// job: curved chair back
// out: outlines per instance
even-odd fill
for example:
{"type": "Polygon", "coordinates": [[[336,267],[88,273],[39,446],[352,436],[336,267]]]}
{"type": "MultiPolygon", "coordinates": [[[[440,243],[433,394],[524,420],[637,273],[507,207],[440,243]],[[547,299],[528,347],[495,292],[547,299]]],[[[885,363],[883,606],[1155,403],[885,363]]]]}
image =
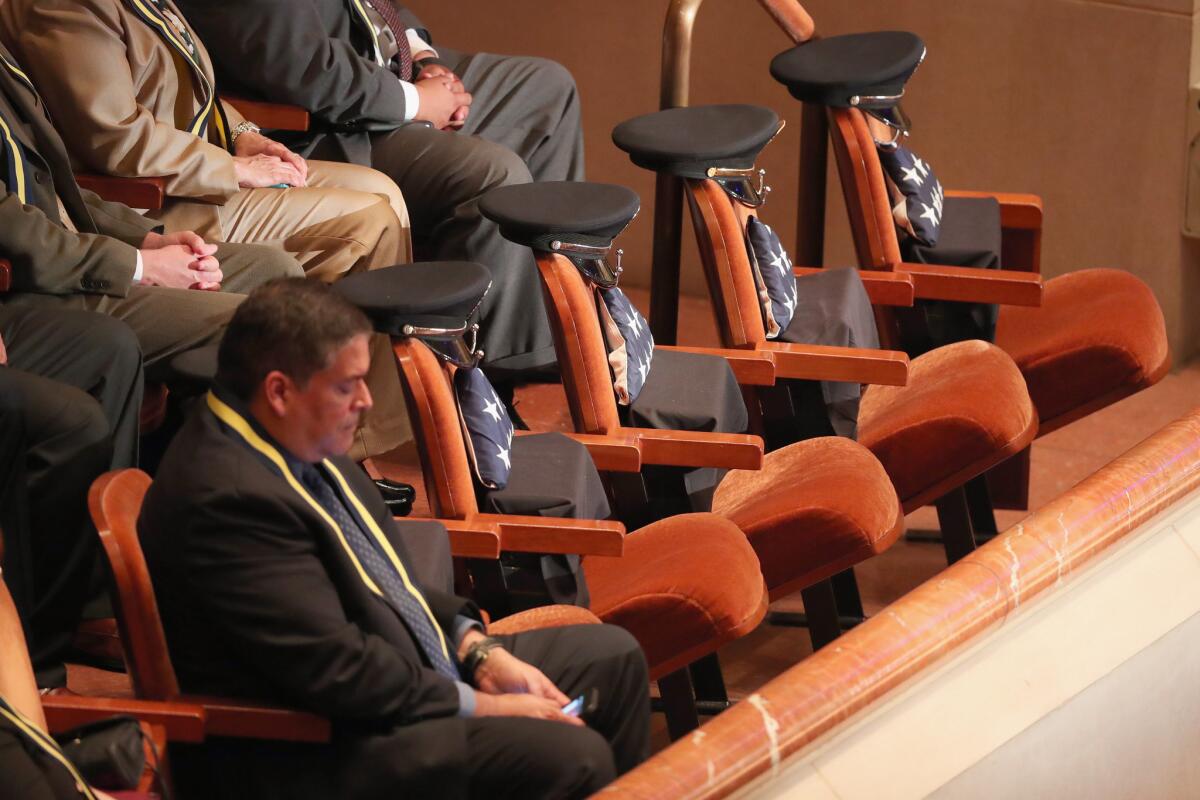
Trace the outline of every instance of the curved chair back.
{"type": "Polygon", "coordinates": [[[565,256],[538,252],[536,256],[557,353],[575,430],[580,433],[603,434],[616,433],[621,427],[601,324],[596,304],[598,300],[595,290],[583,277],[575,266],[565,256]]]}
{"type": "Polygon", "coordinates": [[[830,108],[831,131],[836,161],[859,264],[863,268],[889,270],[902,261],[889,195],[879,157],[864,114],[856,109],[830,108]]]}
{"type": "Polygon", "coordinates": [[[451,384],[454,368],[440,360],[425,344],[415,339],[394,339],[393,347],[401,372],[403,389],[421,460],[427,496],[434,516],[449,519],[463,519],[478,512],[475,488],[459,417],[457,403],[451,384]]]}
{"type": "Polygon", "coordinates": [[[116,612],[125,659],[137,697],[162,701],[176,699],[181,692],[171,662],[150,576],[137,534],[137,521],[144,497],[151,483],[150,477],[139,469],[125,469],[104,474],[93,483],[89,492],[89,508],[110,565],[117,603],[116,612]]]}
{"type": "Polygon", "coordinates": [[[21,622],[13,598],[0,574],[0,641],[5,643],[0,649],[0,696],[27,718],[34,722],[43,732],[48,728],[42,708],[21,622]]]}
{"type": "Polygon", "coordinates": [[[756,285],[746,246],[745,230],[753,211],[731,200],[713,179],[687,179],[687,197],[703,265],[724,345],[731,348],[755,346],[765,340],[766,334],[756,285]]]}

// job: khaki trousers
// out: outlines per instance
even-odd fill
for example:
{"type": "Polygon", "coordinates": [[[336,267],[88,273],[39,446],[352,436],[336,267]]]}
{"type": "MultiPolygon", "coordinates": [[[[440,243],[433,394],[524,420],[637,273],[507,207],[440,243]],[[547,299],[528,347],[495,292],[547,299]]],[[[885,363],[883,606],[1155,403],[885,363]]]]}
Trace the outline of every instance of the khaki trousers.
{"type": "MultiPolygon", "coordinates": [[[[176,198],[169,199],[162,210],[147,214],[163,223],[167,232],[194,230],[209,241],[266,245],[222,262],[225,291],[203,299],[199,293],[155,287],[134,287],[126,299],[83,294],[65,298],[28,296],[24,301],[80,307],[111,314],[127,321],[139,336],[151,375],[177,352],[219,341],[221,332],[242,297],[229,294],[247,292],[270,279],[298,274],[296,270],[281,268],[280,261],[299,262],[304,274],[329,283],[346,274],[411,262],[408,213],[397,185],[380,172],[360,166],[310,161],[309,185],[301,188],[240,190],[222,206],[176,198]],[[253,264],[247,265],[244,257],[256,253],[253,264]]],[[[361,432],[352,455],[359,459],[387,452],[413,438],[390,348],[379,342],[372,352],[387,358],[374,358],[368,380],[377,408],[361,432]]],[[[228,258],[237,247],[226,245],[218,255],[228,258]]]]}
{"type": "MultiPolygon", "coordinates": [[[[294,256],[308,277],[331,283],[348,274],[411,262],[411,243],[407,208],[396,183],[382,173],[363,166],[310,160],[307,187],[242,189],[217,209],[217,229],[211,236],[222,241],[260,244],[278,247],[294,256]]],[[[366,379],[376,405],[361,429],[350,455],[357,460],[389,452],[413,437],[392,352],[387,337],[377,336],[372,345],[372,367],[366,379]]],[[[198,212],[212,212],[206,204],[174,201],[156,215],[169,231],[197,229],[198,212]]]]}

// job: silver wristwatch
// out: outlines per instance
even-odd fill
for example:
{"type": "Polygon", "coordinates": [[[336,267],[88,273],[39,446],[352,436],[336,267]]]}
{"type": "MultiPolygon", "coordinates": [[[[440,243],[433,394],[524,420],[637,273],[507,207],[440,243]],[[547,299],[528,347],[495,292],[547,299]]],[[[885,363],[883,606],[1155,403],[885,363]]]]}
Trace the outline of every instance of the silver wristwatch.
{"type": "Polygon", "coordinates": [[[247,132],[261,133],[261,128],[253,123],[248,121],[243,121],[234,127],[231,132],[230,147],[233,148],[236,144],[238,137],[247,132]]]}

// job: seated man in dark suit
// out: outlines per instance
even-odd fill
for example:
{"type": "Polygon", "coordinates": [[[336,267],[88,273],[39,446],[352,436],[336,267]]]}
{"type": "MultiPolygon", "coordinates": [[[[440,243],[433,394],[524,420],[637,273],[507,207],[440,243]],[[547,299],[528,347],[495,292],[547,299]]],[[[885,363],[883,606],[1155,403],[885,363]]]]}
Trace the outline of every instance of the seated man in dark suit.
{"type": "Polygon", "coordinates": [[[647,672],[637,643],[622,629],[600,625],[549,629],[490,639],[483,634],[474,604],[417,582],[404,539],[446,536],[443,527],[431,522],[395,523],[365,475],[343,456],[372,400],[364,383],[371,326],[364,314],[320,284],[290,279],[259,288],[236,311],[220,347],[217,386],[176,437],[145,500],[138,529],[155,588],[171,655],[183,690],[287,703],[334,719],[334,742],[329,746],[206,742],[201,753],[176,754],[172,770],[183,783],[203,787],[208,796],[230,796],[232,780],[241,796],[332,797],[583,797],[643,759],[648,745],[647,672]],[[559,711],[564,702],[596,689],[600,703],[585,725],[559,711]]]}
{"type": "Polygon", "coordinates": [[[484,365],[495,383],[505,384],[504,374],[541,370],[555,364],[552,338],[541,302],[538,276],[530,252],[505,240],[477,210],[480,197],[499,186],[537,181],[582,180],[584,167],[579,98],[573,78],[560,64],[541,58],[456,53],[439,41],[435,49],[423,24],[396,0],[179,0],[178,4],[205,41],[224,86],[270,101],[300,105],[313,115],[311,131],[298,134],[275,131],[273,135],[307,157],[367,164],[391,176],[409,200],[413,233],[421,254],[433,260],[467,260],[484,264],[493,271],[494,287],[481,308],[481,347],[486,353],[484,365]]]}
{"type": "Polygon", "coordinates": [[[0,305],[0,524],[5,540],[3,568],[23,622],[39,687],[52,688],[66,685],[64,659],[87,598],[99,542],[88,515],[87,493],[93,480],[107,470],[135,466],[137,456],[138,418],[142,395],[142,355],[133,332],[120,321],[93,312],[0,305]]]}

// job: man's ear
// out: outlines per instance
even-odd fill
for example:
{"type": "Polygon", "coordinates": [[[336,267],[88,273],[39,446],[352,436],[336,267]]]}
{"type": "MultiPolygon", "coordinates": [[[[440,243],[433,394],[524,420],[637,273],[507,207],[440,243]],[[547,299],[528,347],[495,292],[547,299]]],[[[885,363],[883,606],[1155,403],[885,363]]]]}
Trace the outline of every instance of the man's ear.
{"type": "Polygon", "coordinates": [[[285,417],[295,392],[295,386],[289,377],[281,371],[275,370],[268,373],[263,382],[263,396],[270,409],[279,417],[285,417]]]}

